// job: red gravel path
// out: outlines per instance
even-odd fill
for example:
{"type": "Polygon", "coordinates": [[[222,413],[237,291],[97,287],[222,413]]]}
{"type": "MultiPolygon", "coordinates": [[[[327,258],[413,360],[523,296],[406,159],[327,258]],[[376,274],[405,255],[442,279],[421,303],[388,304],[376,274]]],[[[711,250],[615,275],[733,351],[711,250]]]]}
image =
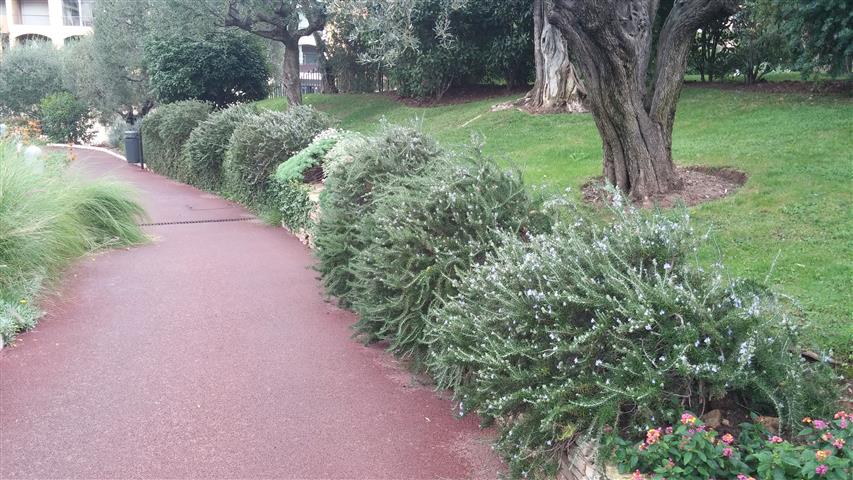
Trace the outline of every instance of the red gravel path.
{"type": "MultiPolygon", "coordinates": [[[[48,314],[34,331],[21,335],[16,345],[0,351],[0,478],[495,478],[501,470],[474,418],[459,420],[452,417],[452,405],[429,388],[419,387],[379,348],[365,347],[350,338],[353,315],[324,301],[307,249],[285,231],[253,221],[145,227],[155,241],[141,247],[104,253],[85,258],[69,272],[58,294],[44,303],[48,314]]],[[[243,217],[249,213],[227,202],[156,175],[135,169],[103,153],[79,150],[77,167],[88,176],[110,175],[137,185],[152,222],[243,217]]]]}

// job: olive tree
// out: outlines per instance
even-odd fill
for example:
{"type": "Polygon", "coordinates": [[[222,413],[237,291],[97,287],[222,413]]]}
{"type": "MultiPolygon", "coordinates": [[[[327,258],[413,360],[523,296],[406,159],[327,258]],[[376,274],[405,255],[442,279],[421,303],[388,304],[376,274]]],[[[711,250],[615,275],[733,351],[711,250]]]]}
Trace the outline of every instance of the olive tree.
{"type": "Polygon", "coordinates": [[[190,8],[211,16],[216,24],[221,27],[234,27],[282,44],[284,48],[282,74],[282,80],[289,105],[302,105],[299,56],[299,38],[310,35],[323,29],[327,19],[326,2],[322,0],[193,0],[189,2],[179,2],[190,8]]]}
{"type": "Polygon", "coordinates": [[[671,149],[673,123],[691,46],[696,30],[713,18],[732,14],[740,7],[738,0],[677,0],[665,16],[659,34],[652,35],[661,4],[658,0],[556,0],[548,19],[564,34],[583,82],[587,104],[591,110],[603,141],[604,155],[604,173],[608,181],[629,194],[633,199],[642,200],[677,189],[681,186],[673,164],[671,149]]]}
{"type": "Polygon", "coordinates": [[[561,111],[576,112],[585,111],[582,101],[583,89],[571,61],[566,41],[559,29],[549,23],[547,17],[553,5],[553,0],[533,0],[535,81],[533,88],[520,102],[521,107],[533,112],[557,112],[561,111]]]}

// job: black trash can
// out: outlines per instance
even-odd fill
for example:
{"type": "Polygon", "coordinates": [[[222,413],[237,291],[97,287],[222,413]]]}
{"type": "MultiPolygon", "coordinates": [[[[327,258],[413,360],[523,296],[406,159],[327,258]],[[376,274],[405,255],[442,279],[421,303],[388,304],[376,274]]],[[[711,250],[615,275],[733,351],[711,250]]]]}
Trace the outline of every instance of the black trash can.
{"type": "Polygon", "coordinates": [[[143,165],[143,156],[140,132],[137,130],[127,130],[125,133],[125,155],[128,163],[143,165]]]}

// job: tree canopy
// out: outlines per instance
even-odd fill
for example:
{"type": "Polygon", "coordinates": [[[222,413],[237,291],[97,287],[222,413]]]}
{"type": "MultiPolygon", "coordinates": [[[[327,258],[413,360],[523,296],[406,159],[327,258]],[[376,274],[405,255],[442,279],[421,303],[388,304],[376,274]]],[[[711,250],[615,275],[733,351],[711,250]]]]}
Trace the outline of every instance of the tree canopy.
{"type": "Polygon", "coordinates": [[[271,74],[266,55],[266,47],[258,37],[232,30],[225,30],[209,33],[201,37],[177,36],[148,38],[144,47],[144,63],[149,76],[152,93],[159,102],[171,102],[190,99],[209,101],[221,107],[239,101],[251,101],[265,98],[268,90],[268,80],[271,74]]]}
{"type": "Polygon", "coordinates": [[[6,110],[11,113],[20,114],[32,113],[34,109],[45,96],[62,90],[62,52],[56,49],[50,43],[38,43],[33,45],[27,45],[8,50],[0,58],[0,110],[6,110]]]}

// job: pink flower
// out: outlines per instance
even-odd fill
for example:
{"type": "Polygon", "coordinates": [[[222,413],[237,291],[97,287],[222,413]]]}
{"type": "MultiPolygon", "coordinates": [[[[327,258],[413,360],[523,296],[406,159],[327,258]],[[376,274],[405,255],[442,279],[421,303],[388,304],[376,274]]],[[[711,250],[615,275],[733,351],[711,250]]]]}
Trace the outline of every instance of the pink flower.
{"type": "Polygon", "coordinates": [[[632,475],[631,478],[633,480],[644,480],[644,477],[639,470],[635,470],[632,475]]]}
{"type": "Polygon", "coordinates": [[[827,441],[827,442],[831,440],[832,440],[833,436],[830,432],[826,432],[821,436],[822,440],[827,441]]]}
{"type": "Polygon", "coordinates": [[[660,439],[661,435],[661,428],[651,429],[647,430],[646,443],[650,445],[656,443],[660,439]]]}
{"type": "Polygon", "coordinates": [[[772,443],[777,443],[775,444],[783,443],[784,440],[780,437],[775,435],[771,437],[770,437],[769,441],[772,443]]]}
{"type": "Polygon", "coordinates": [[[831,454],[832,452],[829,450],[819,450],[815,453],[815,457],[818,462],[822,462],[826,460],[831,454]]]}
{"type": "Polygon", "coordinates": [[[818,419],[813,421],[813,425],[815,429],[821,430],[826,428],[827,426],[826,422],[818,419]]]}
{"type": "Polygon", "coordinates": [[[692,414],[688,412],[684,412],[681,416],[681,423],[685,425],[691,425],[695,424],[697,420],[695,416],[692,414]]]}
{"type": "Polygon", "coordinates": [[[725,447],[723,450],[722,455],[727,458],[731,457],[732,455],[732,448],[730,447],[725,447]]]}
{"type": "Polygon", "coordinates": [[[834,419],[844,419],[848,418],[848,414],[844,411],[839,411],[834,415],[834,419]]]}
{"type": "Polygon", "coordinates": [[[673,433],[673,427],[671,426],[669,426],[665,428],[665,434],[667,434],[668,435],[673,433]]]}
{"type": "Polygon", "coordinates": [[[833,442],[833,446],[836,448],[841,449],[843,448],[845,444],[845,440],[840,438],[838,438],[833,442]]]}
{"type": "Polygon", "coordinates": [[[734,442],[734,438],[730,433],[726,433],[721,437],[721,441],[726,445],[730,445],[734,442]]]}
{"type": "Polygon", "coordinates": [[[743,475],[745,474],[738,474],[737,476],[737,480],[755,480],[754,477],[743,475]]]}
{"type": "Polygon", "coordinates": [[[828,470],[828,466],[824,464],[820,464],[822,465],[818,465],[815,469],[815,472],[819,475],[825,475],[828,470]]]}
{"type": "Polygon", "coordinates": [[[848,418],[842,418],[839,424],[840,428],[845,429],[846,429],[848,424],[847,419],[848,418]]]}

